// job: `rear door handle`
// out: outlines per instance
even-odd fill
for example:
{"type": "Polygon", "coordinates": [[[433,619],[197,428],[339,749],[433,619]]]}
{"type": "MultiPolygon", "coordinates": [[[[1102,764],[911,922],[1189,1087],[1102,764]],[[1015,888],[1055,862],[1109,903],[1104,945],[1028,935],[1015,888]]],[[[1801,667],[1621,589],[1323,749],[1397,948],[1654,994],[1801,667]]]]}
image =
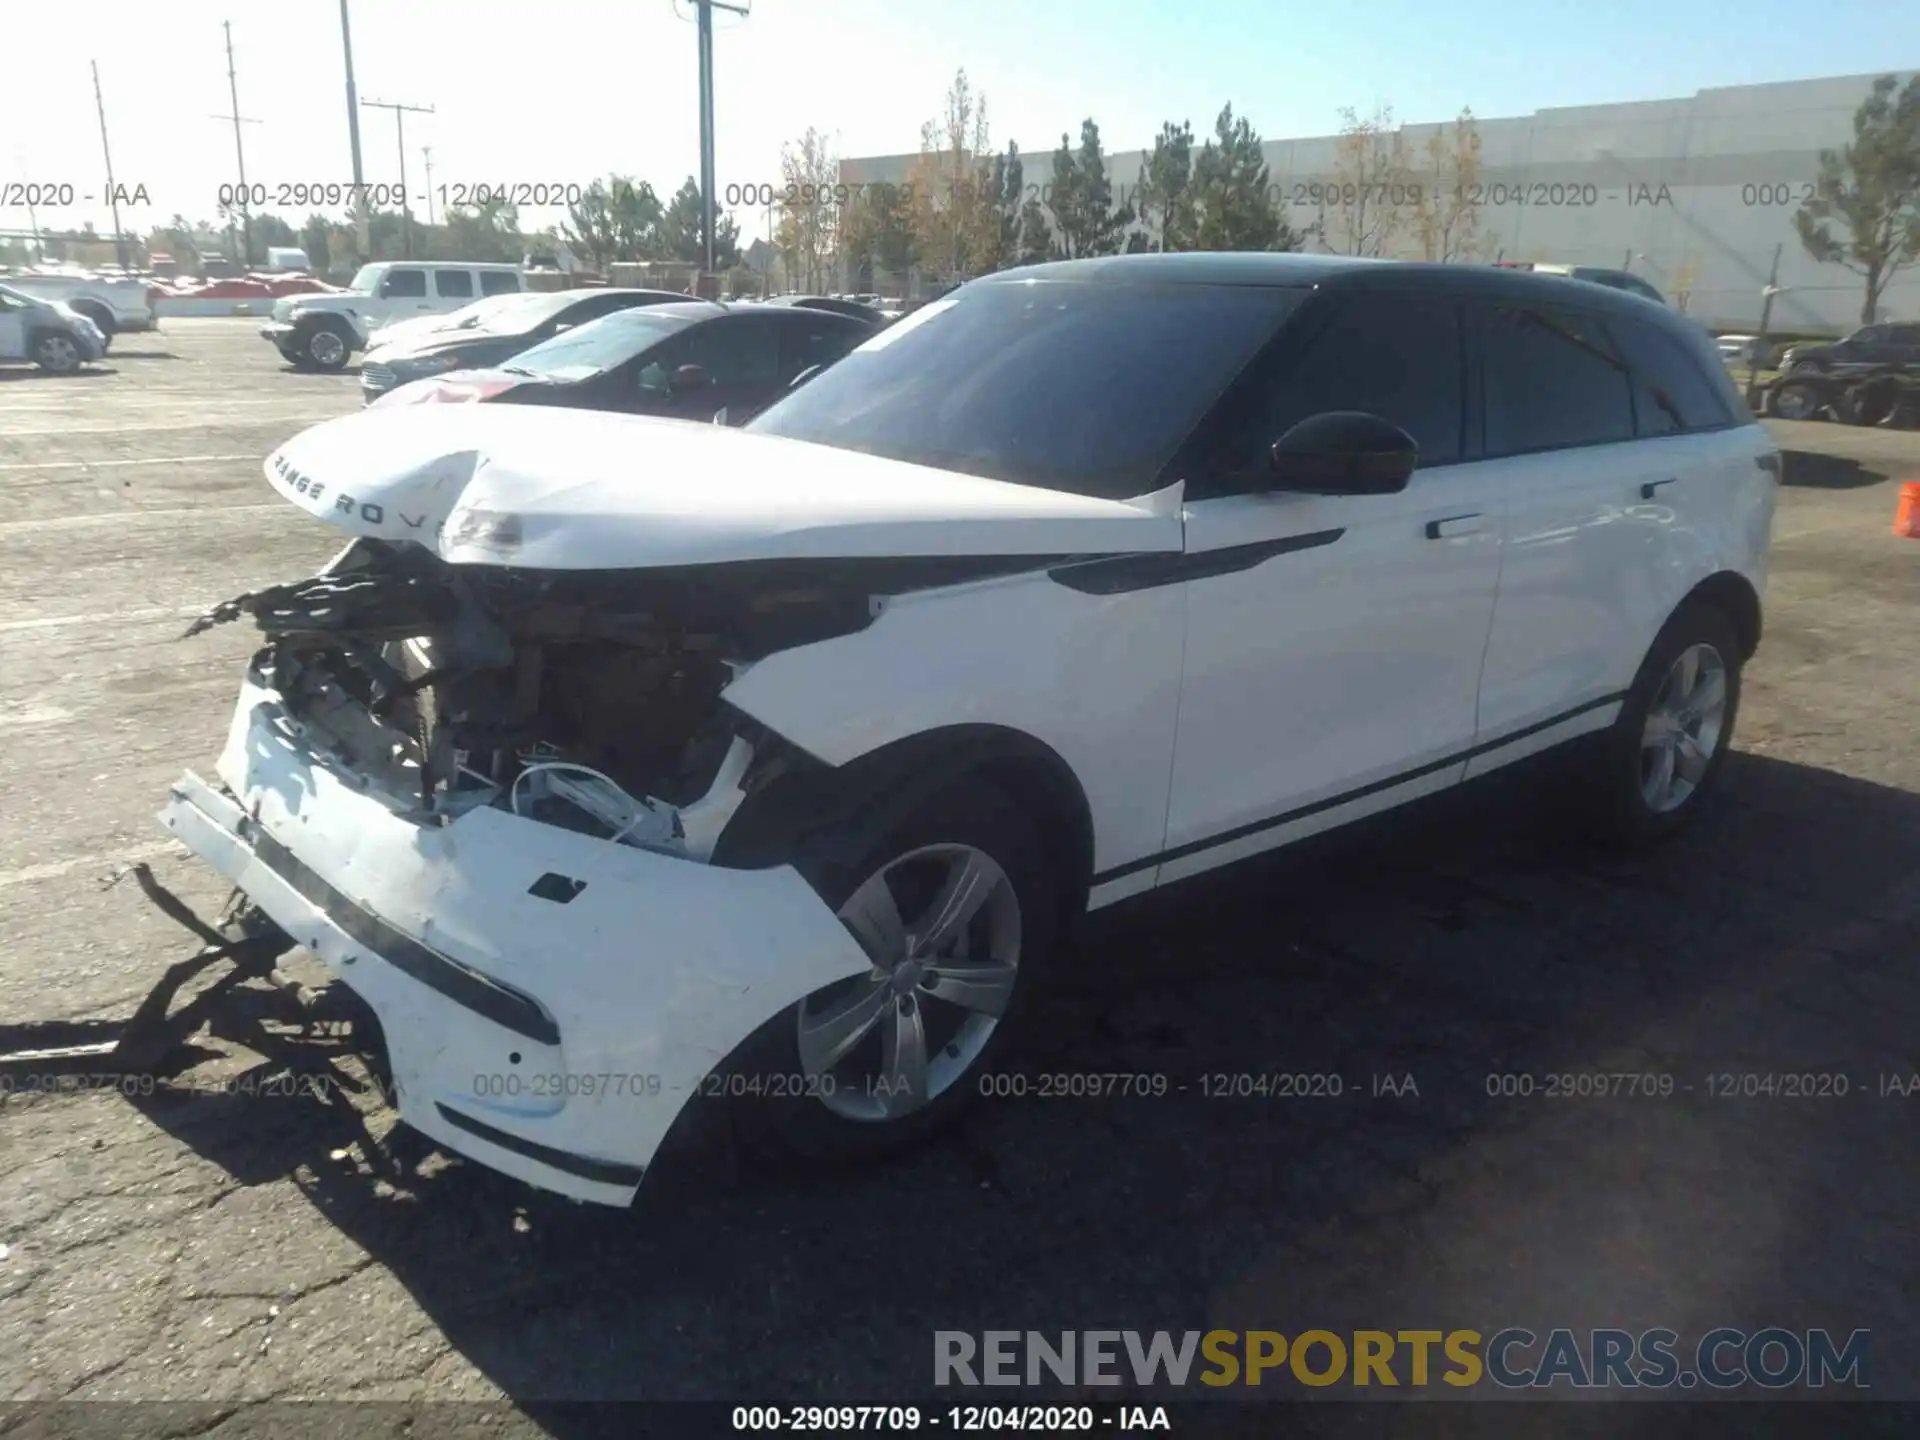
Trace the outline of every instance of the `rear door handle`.
{"type": "Polygon", "coordinates": [[[1425,533],[1428,539],[1442,539],[1478,533],[1484,529],[1484,516],[1476,512],[1427,522],[1425,533]]]}
{"type": "Polygon", "coordinates": [[[1664,486],[1676,483],[1675,477],[1643,483],[1640,487],[1640,495],[1643,500],[1651,500],[1655,498],[1659,489],[1664,486]]]}

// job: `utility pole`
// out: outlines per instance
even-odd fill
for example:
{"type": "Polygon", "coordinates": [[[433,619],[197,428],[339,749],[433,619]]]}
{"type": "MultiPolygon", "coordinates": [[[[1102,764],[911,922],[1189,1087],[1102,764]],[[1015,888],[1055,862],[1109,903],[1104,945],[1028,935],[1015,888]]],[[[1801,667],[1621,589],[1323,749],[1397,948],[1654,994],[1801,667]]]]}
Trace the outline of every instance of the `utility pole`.
{"type": "Polygon", "coordinates": [[[432,180],[433,168],[431,157],[432,146],[424,146],[422,150],[427,183],[426,196],[428,213],[427,222],[430,230],[434,227],[433,190],[432,180]]]}
{"type": "Polygon", "coordinates": [[[1757,376],[1761,361],[1769,352],[1768,332],[1774,297],[1780,291],[1777,284],[1779,266],[1784,246],[1784,242],[1776,245],[1768,282],[1763,292],[1763,304],[1759,324],[1759,333],[1754,342],[1749,358],[1749,370],[1746,393],[1750,408],[1754,405],[1758,390],[1757,376]]]}
{"type": "Polygon", "coordinates": [[[122,271],[127,269],[127,255],[117,203],[117,192],[114,180],[102,94],[98,72],[97,60],[91,63],[106,171],[109,199],[113,220],[116,255],[122,271]]]}
{"type": "Polygon", "coordinates": [[[712,11],[717,8],[745,17],[749,12],[749,5],[725,3],[721,0],[694,0],[698,11],[698,41],[700,128],[700,181],[703,239],[703,277],[712,275],[715,268],[715,233],[717,225],[717,205],[715,173],[715,130],[713,110],[712,37],[712,11]]]}
{"type": "Polygon", "coordinates": [[[360,103],[370,108],[387,108],[395,115],[400,172],[401,207],[402,211],[401,222],[404,258],[413,259],[412,240],[406,181],[404,130],[404,112],[433,114],[435,109],[430,106],[424,107],[395,102],[365,100],[360,103]]]}
{"type": "Polygon", "coordinates": [[[339,4],[344,56],[354,201],[353,209],[357,225],[357,247],[363,260],[371,260],[370,211],[364,180],[358,118],[358,102],[354,78],[348,7],[348,0],[339,0],[339,4]]]}
{"type": "MultiPolygon", "coordinates": [[[[262,123],[241,116],[239,112],[230,22],[222,22],[225,33],[232,109],[230,115],[209,117],[233,122],[240,189],[240,199],[243,249],[239,260],[243,267],[250,266],[252,261],[250,218],[250,193],[247,186],[241,128],[242,123],[262,123]]],[[[233,226],[229,217],[229,240],[233,226]]]]}

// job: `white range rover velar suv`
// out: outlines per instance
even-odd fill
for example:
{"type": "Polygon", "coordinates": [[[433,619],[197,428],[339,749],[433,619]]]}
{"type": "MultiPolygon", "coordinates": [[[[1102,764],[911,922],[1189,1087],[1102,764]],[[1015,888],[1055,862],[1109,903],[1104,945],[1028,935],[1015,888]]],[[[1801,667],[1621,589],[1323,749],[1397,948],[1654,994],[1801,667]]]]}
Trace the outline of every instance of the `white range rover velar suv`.
{"type": "Polygon", "coordinates": [[[379,408],[312,427],[269,457],[265,477],[285,498],[354,537],[322,574],[227,601],[199,624],[244,620],[262,632],[214,781],[183,775],[161,818],[238,888],[242,920],[311,950],[377,1017],[402,1119],[459,1155],[588,1202],[629,1203],[676,1116],[718,1076],[750,1078],[756,1130],[809,1155],[875,1154],[930,1132],[981,1091],[1046,967],[1072,963],[1071,928],[1083,913],[1456,785],[1531,754],[1579,740],[1595,818],[1629,842],[1668,837],[1707,800],[1733,735],[1743,664],[1756,649],[1780,459],[1697,326],[1631,294],[1508,270],[1259,254],[1179,254],[1047,264],[976,279],[814,373],[744,429],[537,405],[379,408]]]}

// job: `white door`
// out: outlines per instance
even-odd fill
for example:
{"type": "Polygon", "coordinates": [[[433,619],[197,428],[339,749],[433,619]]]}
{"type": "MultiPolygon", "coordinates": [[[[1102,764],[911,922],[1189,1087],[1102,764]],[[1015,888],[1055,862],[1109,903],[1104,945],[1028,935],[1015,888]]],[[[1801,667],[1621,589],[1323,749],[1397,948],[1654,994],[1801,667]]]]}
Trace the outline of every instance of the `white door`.
{"type": "Polygon", "coordinates": [[[0,360],[16,360],[25,358],[25,330],[23,310],[4,297],[0,297],[0,360]]]}
{"type": "Polygon", "coordinates": [[[1667,498],[1679,473],[1661,444],[1636,438],[1632,375],[1599,316],[1561,306],[1500,306],[1481,311],[1486,452],[1506,491],[1507,548],[1481,693],[1482,746],[1474,773],[1611,723],[1653,634],[1678,597],[1664,562],[1673,512],[1667,498]]]}
{"type": "Polygon", "coordinates": [[[1210,470],[1189,480],[1188,529],[1187,634],[1162,883],[1334,826],[1458,781],[1475,737],[1477,693],[1501,561],[1500,476],[1466,458],[1466,389],[1459,307],[1395,293],[1341,297],[1303,347],[1270,363],[1271,379],[1255,382],[1241,419],[1228,420],[1210,470]],[[1333,497],[1254,491],[1270,443],[1302,418],[1336,409],[1365,411],[1389,419],[1415,437],[1423,460],[1401,494],[1333,497]]]}

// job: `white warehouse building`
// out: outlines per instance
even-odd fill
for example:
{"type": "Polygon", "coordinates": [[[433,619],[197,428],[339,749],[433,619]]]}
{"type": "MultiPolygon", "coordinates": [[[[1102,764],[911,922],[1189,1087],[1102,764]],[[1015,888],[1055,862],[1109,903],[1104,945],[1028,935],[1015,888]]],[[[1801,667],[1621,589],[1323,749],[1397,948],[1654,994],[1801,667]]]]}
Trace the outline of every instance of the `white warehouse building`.
{"type": "MultiPolygon", "coordinates": [[[[1876,77],[1862,75],[1704,90],[1689,98],[1547,109],[1526,117],[1479,118],[1481,260],[1526,260],[1632,269],[1709,327],[1735,331],[1755,328],[1777,249],[1780,274],[1769,329],[1778,332],[1844,332],[1860,324],[1865,282],[1850,269],[1814,262],[1798,240],[1791,217],[1817,176],[1820,151],[1849,143],[1854,114],[1876,77]]],[[[1310,201],[1316,187],[1336,182],[1337,135],[1265,141],[1270,184],[1290,225],[1306,231],[1322,218],[1337,238],[1339,222],[1310,201]]],[[[840,179],[847,184],[905,181],[919,157],[911,154],[843,160],[840,179]]],[[[1877,319],[1920,319],[1920,271],[1907,270],[1883,293],[1877,319]]],[[[1132,200],[1147,152],[1132,149],[1107,156],[1117,206],[1132,200]]],[[[1021,145],[1028,194],[1044,197],[1050,184],[1052,143],[1030,152],[1021,145]]],[[[1416,170],[1437,123],[1400,127],[1416,170]]],[[[1420,259],[1419,240],[1408,224],[1387,252],[1399,258],[1420,259]]],[[[1193,116],[1196,148],[1211,132],[1212,116],[1193,116]]],[[[1318,237],[1308,239],[1308,250],[1334,248],[1318,237]]],[[[1080,116],[1063,126],[1077,139],[1080,116]]]]}

